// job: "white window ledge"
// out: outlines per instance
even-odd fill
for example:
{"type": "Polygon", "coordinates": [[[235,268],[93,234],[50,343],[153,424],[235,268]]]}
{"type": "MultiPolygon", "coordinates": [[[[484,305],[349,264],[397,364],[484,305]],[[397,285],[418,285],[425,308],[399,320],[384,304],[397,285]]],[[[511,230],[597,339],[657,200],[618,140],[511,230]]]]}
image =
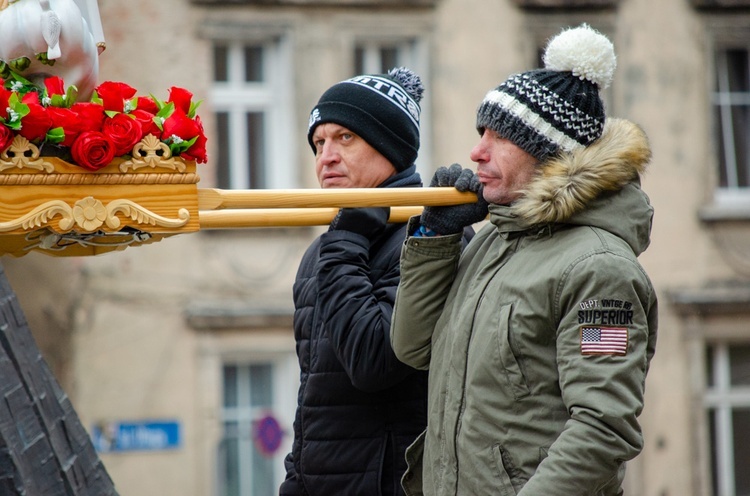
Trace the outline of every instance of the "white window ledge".
{"type": "Polygon", "coordinates": [[[698,216],[701,221],[709,223],[728,221],[750,221],[750,198],[744,201],[737,201],[716,203],[702,207],[698,212],[698,216]]]}

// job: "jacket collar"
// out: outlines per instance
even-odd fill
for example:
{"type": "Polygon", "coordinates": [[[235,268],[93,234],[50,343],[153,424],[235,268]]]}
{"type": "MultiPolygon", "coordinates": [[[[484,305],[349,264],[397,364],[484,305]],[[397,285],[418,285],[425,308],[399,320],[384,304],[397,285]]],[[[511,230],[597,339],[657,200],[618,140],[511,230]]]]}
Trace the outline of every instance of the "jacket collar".
{"type": "Polygon", "coordinates": [[[532,234],[542,231],[551,232],[565,225],[585,225],[603,228],[619,236],[627,241],[637,255],[645,250],[649,243],[653,210],[646,195],[640,188],[640,175],[644,173],[651,156],[650,146],[644,132],[636,125],[623,119],[608,119],[603,134],[596,142],[581,150],[556,156],[540,165],[538,174],[531,182],[521,198],[510,206],[490,205],[490,220],[505,238],[519,233],[532,234]]]}
{"type": "Polygon", "coordinates": [[[589,146],[573,152],[560,154],[539,165],[539,173],[531,182],[521,198],[513,206],[514,213],[527,225],[566,221],[576,214],[588,208],[591,202],[605,192],[618,191],[644,173],[651,156],[651,150],[645,133],[636,124],[620,119],[608,119],[601,137],[589,146]]]}

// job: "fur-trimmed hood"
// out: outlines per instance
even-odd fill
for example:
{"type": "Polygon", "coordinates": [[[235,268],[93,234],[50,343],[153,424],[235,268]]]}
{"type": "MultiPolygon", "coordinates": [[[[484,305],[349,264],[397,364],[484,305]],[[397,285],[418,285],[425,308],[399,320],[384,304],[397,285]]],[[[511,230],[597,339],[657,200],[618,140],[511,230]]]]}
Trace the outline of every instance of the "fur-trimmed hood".
{"type": "Polygon", "coordinates": [[[640,176],[644,173],[651,158],[651,149],[646,135],[639,126],[626,120],[609,118],[606,122],[602,136],[588,147],[554,157],[539,166],[539,173],[531,182],[521,198],[509,207],[490,205],[492,222],[502,230],[524,230],[534,226],[556,224],[589,225],[605,229],[625,239],[637,254],[645,250],[649,243],[653,210],[646,195],[640,188],[640,176]]]}

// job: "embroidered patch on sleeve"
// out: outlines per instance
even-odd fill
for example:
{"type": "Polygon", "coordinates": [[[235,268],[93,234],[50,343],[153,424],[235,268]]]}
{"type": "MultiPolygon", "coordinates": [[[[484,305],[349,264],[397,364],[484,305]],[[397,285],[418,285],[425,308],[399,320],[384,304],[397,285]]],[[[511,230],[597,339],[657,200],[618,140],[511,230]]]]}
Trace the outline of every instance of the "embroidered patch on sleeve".
{"type": "Polygon", "coordinates": [[[628,329],[623,327],[614,327],[594,326],[590,325],[581,327],[581,354],[586,355],[618,355],[623,356],[627,354],[628,342],[628,329]]]}

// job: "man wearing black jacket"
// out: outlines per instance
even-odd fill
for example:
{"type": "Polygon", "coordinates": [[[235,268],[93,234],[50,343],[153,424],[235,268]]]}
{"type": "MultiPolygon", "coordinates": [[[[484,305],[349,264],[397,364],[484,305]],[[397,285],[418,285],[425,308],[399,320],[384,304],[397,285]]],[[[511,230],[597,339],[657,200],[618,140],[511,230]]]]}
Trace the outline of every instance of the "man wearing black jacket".
{"type": "MultiPolygon", "coordinates": [[[[399,276],[400,249],[405,237],[405,224],[388,224],[389,208],[342,208],[327,232],[314,241],[301,260],[293,291],[295,308],[294,330],[301,373],[292,452],[285,459],[287,475],[280,488],[280,495],[364,496],[403,495],[399,480],[406,468],[404,452],[426,425],[426,374],[406,366],[395,357],[389,341],[390,322],[399,276]]],[[[315,154],[317,176],[322,188],[421,187],[421,180],[414,164],[419,146],[419,104],[423,90],[419,76],[401,67],[386,74],[358,76],[336,84],[326,91],[310,114],[308,140],[315,154]]]]}

